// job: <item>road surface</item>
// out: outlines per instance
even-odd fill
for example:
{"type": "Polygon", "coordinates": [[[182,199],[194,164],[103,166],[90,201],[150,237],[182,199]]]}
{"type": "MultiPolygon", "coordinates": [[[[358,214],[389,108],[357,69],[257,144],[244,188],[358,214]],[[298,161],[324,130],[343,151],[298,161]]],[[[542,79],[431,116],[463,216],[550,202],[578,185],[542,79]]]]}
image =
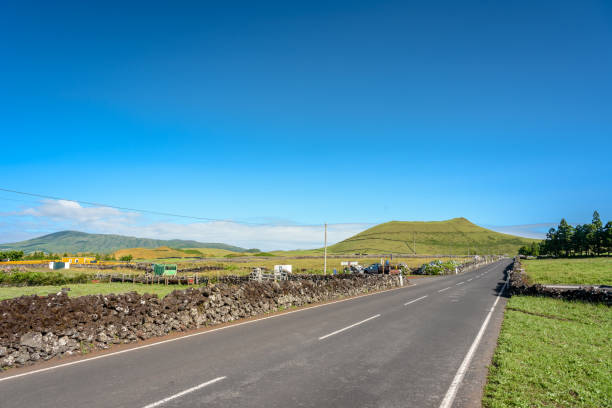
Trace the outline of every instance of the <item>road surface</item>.
{"type": "Polygon", "coordinates": [[[43,371],[24,372],[12,369],[0,376],[0,407],[131,407],[135,408],[172,407],[438,407],[458,407],[479,406],[487,365],[494,346],[506,299],[498,295],[504,285],[504,269],[512,261],[504,260],[464,274],[419,280],[416,285],[280,315],[243,324],[230,326],[116,354],[108,354],[43,371]]]}

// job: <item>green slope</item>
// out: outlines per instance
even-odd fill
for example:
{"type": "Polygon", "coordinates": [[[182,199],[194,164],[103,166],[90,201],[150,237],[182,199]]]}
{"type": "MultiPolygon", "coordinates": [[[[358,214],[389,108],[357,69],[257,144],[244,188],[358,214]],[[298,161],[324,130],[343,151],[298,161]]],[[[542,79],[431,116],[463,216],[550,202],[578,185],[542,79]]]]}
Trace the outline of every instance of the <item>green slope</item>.
{"type": "Polygon", "coordinates": [[[536,240],[496,232],[478,226],[463,218],[455,218],[447,221],[416,222],[393,221],[375,226],[328,248],[331,253],[378,253],[429,254],[468,254],[490,254],[515,254],[520,246],[527,245],[536,240]],[[416,252],[414,243],[416,240],[416,252]]]}
{"type": "Polygon", "coordinates": [[[62,231],[47,235],[24,241],[14,243],[0,244],[0,250],[22,250],[27,253],[37,251],[41,251],[59,253],[67,252],[72,253],[85,252],[108,253],[127,248],[155,248],[163,246],[174,248],[209,248],[224,249],[237,252],[243,252],[247,251],[246,249],[221,243],[204,243],[188,240],[160,240],[117,235],[101,234],[92,234],[75,231],[62,231]]]}

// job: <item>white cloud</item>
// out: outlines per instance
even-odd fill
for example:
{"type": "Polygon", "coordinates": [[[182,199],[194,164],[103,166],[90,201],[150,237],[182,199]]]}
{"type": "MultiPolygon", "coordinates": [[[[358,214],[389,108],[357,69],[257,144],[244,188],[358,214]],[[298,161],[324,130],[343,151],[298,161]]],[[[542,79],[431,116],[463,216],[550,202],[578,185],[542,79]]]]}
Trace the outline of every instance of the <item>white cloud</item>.
{"type": "Polygon", "coordinates": [[[497,232],[509,234],[529,238],[544,239],[549,228],[556,227],[556,223],[539,223],[535,224],[514,225],[506,226],[488,226],[486,227],[497,232]]]}
{"type": "MultiPolygon", "coordinates": [[[[170,222],[146,222],[141,214],[104,207],[83,207],[77,202],[62,200],[45,200],[38,207],[26,209],[20,213],[22,216],[33,217],[36,221],[56,229],[49,232],[65,229],[75,229],[86,232],[116,234],[159,239],[177,239],[196,240],[202,242],[219,242],[249,248],[258,248],[263,250],[319,248],[323,246],[324,236],[324,226],[278,225],[253,225],[222,221],[208,222],[197,222],[185,224],[170,222]]],[[[333,244],[349,237],[371,226],[371,224],[330,224],[328,228],[328,244],[333,244]]]]}
{"type": "Polygon", "coordinates": [[[140,215],[132,212],[127,212],[108,207],[83,207],[77,202],[65,200],[55,200],[45,199],[41,205],[35,208],[29,208],[23,211],[22,214],[37,217],[47,217],[52,220],[61,222],[66,221],[77,225],[82,224],[87,224],[95,226],[106,226],[110,224],[119,223],[132,222],[140,215]]]}

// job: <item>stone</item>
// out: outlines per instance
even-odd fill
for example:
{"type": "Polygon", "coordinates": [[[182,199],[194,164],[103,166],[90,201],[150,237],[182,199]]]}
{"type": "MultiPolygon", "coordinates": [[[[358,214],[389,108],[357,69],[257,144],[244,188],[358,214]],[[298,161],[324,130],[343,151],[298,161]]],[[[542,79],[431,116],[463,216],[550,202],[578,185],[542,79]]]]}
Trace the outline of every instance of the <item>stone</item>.
{"type": "Polygon", "coordinates": [[[0,367],[8,367],[12,366],[15,362],[15,359],[12,354],[2,359],[0,359],[0,367]]]}
{"type": "Polygon", "coordinates": [[[30,355],[28,352],[22,351],[18,351],[12,354],[15,362],[22,365],[30,359],[30,355]]]}
{"type": "Polygon", "coordinates": [[[43,335],[39,332],[29,332],[20,337],[20,343],[21,345],[29,347],[33,349],[40,349],[43,345],[43,335]]]}

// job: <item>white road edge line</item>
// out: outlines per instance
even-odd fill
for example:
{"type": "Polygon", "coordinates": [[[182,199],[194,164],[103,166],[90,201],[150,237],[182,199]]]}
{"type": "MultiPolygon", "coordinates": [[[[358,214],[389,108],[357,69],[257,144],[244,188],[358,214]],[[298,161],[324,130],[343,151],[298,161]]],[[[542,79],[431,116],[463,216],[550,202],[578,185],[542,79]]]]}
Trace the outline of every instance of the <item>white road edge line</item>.
{"type": "Polygon", "coordinates": [[[158,401],[145,406],[144,408],[153,408],[161,405],[167,402],[185,395],[192,392],[196,391],[207,386],[216,383],[228,377],[224,376],[223,377],[219,377],[204,383],[198,385],[178,393],[158,401]]]}
{"type": "Polygon", "coordinates": [[[355,323],[351,325],[323,336],[318,338],[318,340],[322,340],[334,335],[345,331],[356,326],[366,322],[373,319],[377,318],[381,316],[382,315],[378,314],[376,315],[368,318],[359,322],[355,323]]]}
{"type": "Polygon", "coordinates": [[[496,299],[492,307],[488,313],[478,333],[457,372],[439,408],[451,408],[459,387],[468,369],[472,359],[481,340],[495,308],[508,283],[508,277],[503,287],[498,294],[496,299]]]}
{"type": "Polygon", "coordinates": [[[35,370],[2,378],[0,378],[0,382],[21,377],[48,371],[69,366],[80,364],[116,355],[138,350],[193,337],[231,328],[288,315],[308,310],[344,302],[397,290],[414,287],[412,285],[400,287],[394,288],[380,292],[375,292],[344,299],[341,299],[325,303],[304,307],[300,309],[277,314],[237,323],[233,323],[227,326],[220,327],[196,333],[186,335],[136,347],[97,356],[74,361],[50,367],[35,370]]]}
{"type": "Polygon", "coordinates": [[[464,284],[465,282],[466,281],[461,281],[463,282],[460,282],[456,284],[457,286],[460,285],[464,284]]]}
{"type": "Polygon", "coordinates": [[[404,304],[404,306],[406,306],[413,303],[425,298],[429,296],[428,295],[424,295],[426,296],[423,296],[419,298],[415,299],[404,304]]]}
{"type": "Polygon", "coordinates": [[[474,278],[471,278],[466,281],[468,282],[472,281],[472,279],[474,278]]]}
{"type": "Polygon", "coordinates": [[[438,293],[442,292],[446,290],[451,289],[451,287],[448,287],[440,290],[438,290],[438,293]]]}

